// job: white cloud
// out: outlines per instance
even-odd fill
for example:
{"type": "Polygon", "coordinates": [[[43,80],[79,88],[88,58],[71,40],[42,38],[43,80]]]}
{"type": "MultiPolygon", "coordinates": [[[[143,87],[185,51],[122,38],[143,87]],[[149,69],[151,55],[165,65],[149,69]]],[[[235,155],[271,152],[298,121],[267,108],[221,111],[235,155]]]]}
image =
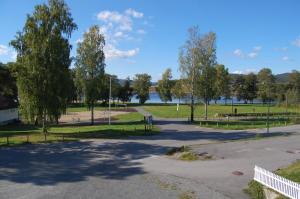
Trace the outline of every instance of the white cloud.
{"type": "Polygon", "coordinates": [[[120,37],[124,36],[123,32],[119,31],[115,33],[114,36],[116,37],[120,37]]]}
{"type": "Polygon", "coordinates": [[[258,53],[256,52],[251,52],[247,54],[247,57],[252,58],[253,58],[257,57],[258,53]]]}
{"type": "Polygon", "coordinates": [[[100,24],[101,33],[105,36],[106,44],[104,51],[107,59],[123,58],[127,58],[135,56],[139,53],[139,48],[137,47],[131,49],[123,50],[121,48],[120,43],[124,43],[122,41],[140,40],[141,38],[131,34],[135,33],[139,33],[141,35],[146,33],[146,31],[142,29],[134,30],[134,23],[144,17],[144,13],[135,10],[131,8],[129,8],[122,12],[106,10],[102,11],[97,14],[97,19],[100,21],[101,25],[100,24]]]}
{"type": "Polygon", "coordinates": [[[111,45],[107,45],[104,50],[106,58],[108,59],[119,58],[127,58],[135,56],[139,52],[139,48],[137,48],[129,50],[120,50],[115,47],[116,46],[111,45]]]}
{"type": "Polygon", "coordinates": [[[252,51],[251,51],[248,53],[244,53],[241,49],[237,49],[233,51],[233,54],[238,57],[243,58],[249,58],[253,59],[253,58],[257,57],[262,48],[262,46],[254,46],[252,51]]]}
{"type": "Polygon", "coordinates": [[[275,51],[280,51],[284,52],[288,51],[289,48],[287,47],[283,47],[279,48],[274,48],[275,51]]]}
{"type": "Polygon", "coordinates": [[[75,41],[76,43],[77,44],[82,42],[83,40],[84,39],[80,38],[75,41]]]}
{"type": "Polygon", "coordinates": [[[131,8],[127,9],[125,12],[126,14],[131,16],[135,18],[141,18],[145,15],[144,14],[135,10],[131,8]]]}
{"type": "Polygon", "coordinates": [[[7,55],[9,52],[9,50],[7,46],[3,45],[0,44],[0,55],[7,55]]]}
{"type": "Polygon", "coordinates": [[[138,32],[136,33],[141,34],[146,34],[146,31],[144,29],[140,29],[136,31],[138,32]]]}
{"type": "Polygon", "coordinates": [[[287,56],[285,56],[283,57],[282,58],[283,61],[288,61],[289,59],[289,57],[287,56]]]}
{"type": "Polygon", "coordinates": [[[97,14],[97,19],[102,21],[106,23],[111,26],[113,26],[113,23],[117,24],[119,29],[125,31],[131,31],[132,29],[132,21],[131,17],[120,13],[116,11],[109,11],[105,10],[107,11],[101,11],[101,12],[97,14]]]}
{"type": "Polygon", "coordinates": [[[237,70],[232,72],[234,74],[243,74],[243,71],[237,70]]]}
{"type": "Polygon", "coordinates": [[[247,74],[252,73],[256,73],[258,72],[254,69],[246,69],[244,70],[236,70],[231,73],[236,74],[247,74]]]}
{"type": "Polygon", "coordinates": [[[145,15],[144,14],[133,9],[129,8],[123,13],[122,13],[115,11],[111,11],[107,10],[99,12],[97,15],[97,19],[111,26],[110,28],[115,24],[117,25],[117,29],[124,31],[132,31],[133,27],[133,18],[141,18],[145,15]]]}
{"type": "Polygon", "coordinates": [[[0,43],[0,56],[2,56],[7,60],[15,61],[17,57],[17,53],[14,49],[9,47],[5,45],[1,45],[0,43]]]}
{"type": "Polygon", "coordinates": [[[291,43],[298,47],[300,47],[300,37],[299,37],[294,41],[291,43]]]}
{"type": "Polygon", "coordinates": [[[16,51],[12,51],[11,54],[10,58],[15,61],[17,57],[17,52],[16,51]]]}
{"type": "Polygon", "coordinates": [[[238,57],[243,57],[243,53],[241,49],[237,49],[235,50],[234,50],[233,54],[238,57]]]}
{"type": "Polygon", "coordinates": [[[252,50],[256,51],[260,51],[262,48],[262,46],[256,46],[252,48],[254,49],[252,50]]]}

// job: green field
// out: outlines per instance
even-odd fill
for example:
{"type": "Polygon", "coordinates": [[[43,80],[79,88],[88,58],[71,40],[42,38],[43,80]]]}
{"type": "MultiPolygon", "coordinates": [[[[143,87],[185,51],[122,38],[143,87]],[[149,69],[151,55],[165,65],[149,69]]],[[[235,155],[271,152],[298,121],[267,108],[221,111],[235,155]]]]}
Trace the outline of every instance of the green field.
{"type": "MultiPolygon", "coordinates": [[[[231,130],[237,130],[254,129],[267,128],[267,119],[263,118],[259,118],[261,119],[247,119],[228,121],[194,121],[194,124],[199,125],[202,127],[231,130]]],[[[290,119],[284,118],[270,118],[269,121],[269,127],[275,127],[284,126],[288,125],[299,124],[300,120],[295,118],[290,119]]]]}
{"type": "MultiPolygon", "coordinates": [[[[146,131],[145,133],[144,127],[143,116],[136,112],[120,115],[115,117],[116,121],[110,125],[106,124],[84,125],[73,125],[65,124],[50,126],[48,130],[49,133],[46,138],[47,142],[55,141],[70,140],[74,140],[92,138],[122,138],[128,136],[142,136],[155,134],[159,132],[158,128],[154,127],[151,131],[146,131]]],[[[45,142],[45,136],[40,132],[42,131],[41,127],[37,127],[32,125],[23,125],[9,125],[0,127],[0,145],[6,145],[8,140],[10,145],[14,145],[24,143],[26,143],[28,138],[30,143],[45,142]]]]}
{"type": "MultiPolygon", "coordinates": [[[[181,105],[180,104],[178,114],[177,112],[177,108],[175,104],[165,104],[167,105],[161,104],[155,105],[151,104],[153,105],[144,105],[143,108],[147,111],[151,113],[155,116],[165,118],[186,118],[190,117],[190,106],[186,105],[181,105]]],[[[232,107],[237,109],[237,113],[263,113],[267,112],[267,105],[255,105],[247,104],[245,105],[235,105],[232,107]]],[[[217,114],[228,114],[232,113],[232,109],[231,105],[217,105],[213,104],[208,106],[208,117],[212,118],[216,118],[217,114]]],[[[204,105],[196,105],[194,116],[196,118],[203,118],[204,116],[204,105]]],[[[270,108],[270,112],[273,113],[286,112],[286,108],[285,107],[275,106],[271,106],[270,108]]],[[[287,111],[290,112],[297,112],[299,113],[300,108],[288,108],[287,111]]]]}

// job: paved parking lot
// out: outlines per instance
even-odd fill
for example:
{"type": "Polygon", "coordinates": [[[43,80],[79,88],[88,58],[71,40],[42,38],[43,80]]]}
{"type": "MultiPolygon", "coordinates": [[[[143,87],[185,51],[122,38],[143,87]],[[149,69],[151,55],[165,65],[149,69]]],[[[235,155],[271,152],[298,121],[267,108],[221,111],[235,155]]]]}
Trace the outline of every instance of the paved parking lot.
{"type": "MultiPolygon", "coordinates": [[[[242,190],[252,177],[254,163],[271,170],[284,166],[300,158],[298,126],[290,127],[290,131],[293,135],[286,137],[277,137],[258,140],[223,143],[227,135],[248,135],[252,132],[230,132],[208,132],[195,126],[181,127],[195,130],[187,131],[181,130],[177,125],[184,124],[166,124],[160,123],[163,133],[154,137],[132,138],[121,140],[90,140],[78,142],[72,142],[32,145],[25,145],[17,147],[0,148],[0,198],[7,199],[26,198],[30,199],[45,198],[98,198],[113,199],[126,198],[131,199],[146,198],[180,198],[180,194],[190,193],[197,198],[247,198],[242,190]],[[192,149],[198,152],[207,152],[215,156],[216,160],[190,162],[183,162],[170,159],[164,156],[165,152],[173,146],[180,146],[186,144],[195,144],[192,149]],[[241,171],[244,175],[236,176],[231,173],[236,170],[241,171]]],[[[273,132],[287,131],[288,129],[273,129],[273,132]]]]}

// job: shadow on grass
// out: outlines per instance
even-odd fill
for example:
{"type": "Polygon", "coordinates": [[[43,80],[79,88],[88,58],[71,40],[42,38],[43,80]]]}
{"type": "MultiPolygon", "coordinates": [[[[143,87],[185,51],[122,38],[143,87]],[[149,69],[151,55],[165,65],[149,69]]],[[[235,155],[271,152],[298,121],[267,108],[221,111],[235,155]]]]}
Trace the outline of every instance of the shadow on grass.
{"type": "Polygon", "coordinates": [[[17,124],[9,124],[4,126],[0,126],[0,136],[9,136],[29,134],[35,133],[39,131],[40,129],[40,127],[39,126],[31,125],[27,125],[19,123],[15,123],[17,124]]]}
{"type": "Polygon", "coordinates": [[[60,132],[51,133],[51,135],[56,135],[61,137],[64,136],[64,138],[83,139],[101,138],[106,139],[122,139],[126,138],[130,136],[151,136],[159,134],[159,132],[157,131],[147,131],[140,129],[133,130],[119,129],[105,129],[101,130],[92,130],[83,132],[71,133],[58,133],[60,132]]]}
{"type": "Polygon", "coordinates": [[[139,162],[135,161],[142,158],[146,158],[152,155],[157,155],[164,154],[168,148],[155,145],[127,142],[96,144],[87,141],[83,142],[68,142],[51,144],[33,145],[25,145],[14,148],[0,148],[0,155],[1,159],[0,164],[0,180],[4,180],[19,183],[32,183],[38,185],[53,185],[64,182],[74,182],[83,181],[92,176],[107,179],[115,179],[122,180],[132,176],[146,173],[139,162]]]}
{"type": "MultiPolygon", "coordinates": [[[[50,125],[50,127],[70,127],[75,126],[73,127],[88,126],[95,126],[108,125],[108,121],[105,121],[101,122],[95,122],[94,125],[90,125],[92,124],[89,122],[70,123],[61,123],[58,125],[50,125]]],[[[144,121],[140,120],[142,121],[111,121],[111,124],[114,125],[139,125],[144,124],[144,121]]]]}

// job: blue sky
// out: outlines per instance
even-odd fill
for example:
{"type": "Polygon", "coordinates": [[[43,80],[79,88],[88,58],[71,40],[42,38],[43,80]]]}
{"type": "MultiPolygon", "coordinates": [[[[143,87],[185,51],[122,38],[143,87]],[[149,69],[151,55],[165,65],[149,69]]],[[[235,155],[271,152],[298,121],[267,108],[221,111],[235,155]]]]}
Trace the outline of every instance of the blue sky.
{"type": "MultiPolygon", "coordinates": [[[[84,32],[92,25],[97,24],[101,26],[106,38],[106,71],[117,75],[121,78],[144,72],[149,73],[154,81],[160,78],[163,71],[168,67],[172,68],[174,79],[180,76],[178,70],[178,51],[187,38],[187,29],[192,26],[198,25],[202,33],[213,30],[217,35],[217,56],[218,62],[228,67],[230,72],[239,73],[256,72],[265,67],[270,67],[275,74],[291,71],[293,69],[300,69],[300,0],[243,0],[212,0],[208,1],[196,0],[162,0],[158,1],[134,0],[94,0],[84,1],[75,0],[66,1],[71,10],[74,19],[78,26],[78,30],[74,32],[70,41],[73,46],[72,55],[76,56],[76,42],[80,40],[84,32]]],[[[21,30],[25,22],[26,14],[32,13],[35,4],[45,1],[22,0],[0,0],[0,22],[1,26],[0,37],[0,62],[14,61],[15,53],[8,45],[17,31],[21,30]]]]}

